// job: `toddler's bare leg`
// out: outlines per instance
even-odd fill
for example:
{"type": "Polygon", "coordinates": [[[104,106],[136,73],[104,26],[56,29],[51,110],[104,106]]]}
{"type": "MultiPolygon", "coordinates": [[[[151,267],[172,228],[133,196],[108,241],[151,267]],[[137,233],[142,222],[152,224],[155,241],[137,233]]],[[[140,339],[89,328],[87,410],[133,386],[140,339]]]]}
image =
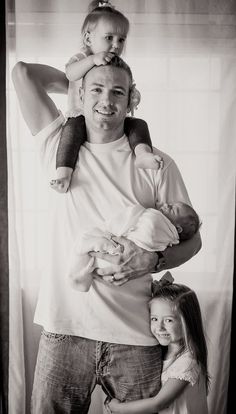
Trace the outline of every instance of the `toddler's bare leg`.
{"type": "Polygon", "coordinates": [[[70,185],[71,180],[73,171],[73,169],[69,167],[58,167],[57,170],[57,178],[53,180],[50,181],[50,184],[51,188],[61,193],[66,193],[70,185]]]}

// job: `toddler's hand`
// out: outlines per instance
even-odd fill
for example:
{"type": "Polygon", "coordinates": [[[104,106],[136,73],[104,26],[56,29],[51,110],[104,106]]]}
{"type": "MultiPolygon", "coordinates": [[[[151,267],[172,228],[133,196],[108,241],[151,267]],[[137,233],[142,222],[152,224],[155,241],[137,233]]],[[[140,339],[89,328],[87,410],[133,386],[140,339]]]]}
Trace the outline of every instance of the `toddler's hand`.
{"type": "Polygon", "coordinates": [[[93,55],[93,57],[94,65],[98,66],[103,65],[105,65],[110,62],[113,57],[114,57],[114,53],[110,52],[100,52],[93,55]]]}

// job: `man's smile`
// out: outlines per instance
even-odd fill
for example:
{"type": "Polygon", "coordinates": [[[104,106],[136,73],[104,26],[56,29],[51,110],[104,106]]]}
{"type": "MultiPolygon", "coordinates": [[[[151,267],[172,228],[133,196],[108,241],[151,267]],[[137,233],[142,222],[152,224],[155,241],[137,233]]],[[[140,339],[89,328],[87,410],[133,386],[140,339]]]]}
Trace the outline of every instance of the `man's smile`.
{"type": "Polygon", "coordinates": [[[95,109],[96,110],[94,111],[100,115],[105,116],[109,116],[107,117],[111,116],[115,114],[115,111],[111,111],[103,110],[95,109]]]}

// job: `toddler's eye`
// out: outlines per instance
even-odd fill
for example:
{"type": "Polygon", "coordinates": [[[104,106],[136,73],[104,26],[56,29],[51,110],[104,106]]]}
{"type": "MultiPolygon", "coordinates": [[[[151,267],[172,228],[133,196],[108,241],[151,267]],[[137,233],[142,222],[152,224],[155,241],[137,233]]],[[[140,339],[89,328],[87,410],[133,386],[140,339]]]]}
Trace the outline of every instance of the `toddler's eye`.
{"type": "Polygon", "coordinates": [[[120,43],[124,43],[125,42],[125,38],[120,38],[119,41],[120,43]]]}
{"type": "Polygon", "coordinates": [[[93,88],[91,91],[95,93],[100,93],[101,92],[101,88],[93,88]]]}
{"type": "Polygon", "coordinates": [[[105,40],[111,41],[113,38],[113,36],[109,35],[105,37],[107,39],[105,40]]]}

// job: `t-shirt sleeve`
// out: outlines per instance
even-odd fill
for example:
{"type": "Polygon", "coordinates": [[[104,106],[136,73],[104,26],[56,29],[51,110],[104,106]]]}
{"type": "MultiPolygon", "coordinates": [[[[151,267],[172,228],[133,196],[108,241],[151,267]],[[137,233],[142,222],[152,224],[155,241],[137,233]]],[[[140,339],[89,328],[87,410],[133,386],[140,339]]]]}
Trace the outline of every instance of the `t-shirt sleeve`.
{"type": "Polygon", "coordinates": [[[196,384],[199,379],[200,375],[200,368],[195,359],[194,359],[187,354],[186,356],[185,354],[180,357],[172,364],[168,370],[168,376],[166,380],[171,378],[174,379],[179,379],[188,382],[193,386],[196,384]]]}
{"type": "Polygon", "coordinates": [[[162,203],[169,202],[167,203],[178,202],[183,202],[191,205],[187,190],[180,172],[175,162],[171,158],[167,159],[163,170],[157,174],[156,195],[156,203],[157,209],[162,203]]]}
{"type": "Polygon", "coordinates": [[[48,125],[35,136],[34,138],[36,142],[36,147],[39,155],[39,159],[41,167],[43,171],[49,180],[55,178],[56,164],[56,155],[57,149],[61,134],[62,126],[64,122],[64,118],[63,114],[59,111],[58,117],[50,124],[48,125]]]}

